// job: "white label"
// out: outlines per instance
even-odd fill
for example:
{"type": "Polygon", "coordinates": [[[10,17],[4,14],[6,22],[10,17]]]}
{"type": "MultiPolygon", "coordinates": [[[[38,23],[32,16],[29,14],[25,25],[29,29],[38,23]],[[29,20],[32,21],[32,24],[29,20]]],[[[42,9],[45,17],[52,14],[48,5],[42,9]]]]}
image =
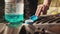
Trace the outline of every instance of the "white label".
{"type": "Polygon", "coordinates": [[[5,2],[12,2],[17,0],[5,0],[5,2]]]}
{"type": "Polygon", "coordinates": [[[22,3],[17,3],[16,8],[16,12],[19,14],[23,14],[24,12],[24,4],[22,3]]]}
{"type": "Polygon", "coordinates": [[[7,2],[9,3],[5,3],[5,13],[15,13],[16,11],[16,3],[7,2]]]}
{"type": "Polygon", "coordinates": [[[23,14],[24,12],[24,3],[20,2],[5,2],[5,14],[10,14],[8,13],[12,14],[10,13],[14,14],[12,13],[17,14],[23,14]]]}

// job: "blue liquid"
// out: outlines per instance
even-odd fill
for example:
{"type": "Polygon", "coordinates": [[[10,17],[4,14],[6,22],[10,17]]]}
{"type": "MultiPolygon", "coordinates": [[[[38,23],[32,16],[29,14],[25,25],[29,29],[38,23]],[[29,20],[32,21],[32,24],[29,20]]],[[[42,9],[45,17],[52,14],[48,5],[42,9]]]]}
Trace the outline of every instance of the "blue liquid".
{"type": "Polygon", "coordinates": [[[11,23],[16,23],[24,20],[23,13],[22,15],[18,14],[17,15],[13,14],[5,14],[5,20],[11,23]]]}

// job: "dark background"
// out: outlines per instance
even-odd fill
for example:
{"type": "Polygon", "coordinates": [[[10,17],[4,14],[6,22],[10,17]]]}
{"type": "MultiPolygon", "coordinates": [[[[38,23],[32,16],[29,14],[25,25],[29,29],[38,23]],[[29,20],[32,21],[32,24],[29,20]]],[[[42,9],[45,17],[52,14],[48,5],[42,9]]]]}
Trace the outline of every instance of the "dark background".
{"type": "Polygon", "coordinates": [[[4,6],[5,8],[4,4],[5,6],[4,0],[0,0],[0,23],[3,22],[4,22],[4,6]]]}

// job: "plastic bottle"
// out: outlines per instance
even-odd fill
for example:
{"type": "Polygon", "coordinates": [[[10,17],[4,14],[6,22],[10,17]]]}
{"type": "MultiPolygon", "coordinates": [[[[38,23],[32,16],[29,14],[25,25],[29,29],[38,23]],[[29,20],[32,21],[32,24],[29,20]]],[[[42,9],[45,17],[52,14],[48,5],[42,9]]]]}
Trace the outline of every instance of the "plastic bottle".
{"type": "Polygon", "coordinates": [[[24,20],[24,4],[23,0],[5,0],[5,20],[9,22],[10,23],[16,23],[24,20]]]}

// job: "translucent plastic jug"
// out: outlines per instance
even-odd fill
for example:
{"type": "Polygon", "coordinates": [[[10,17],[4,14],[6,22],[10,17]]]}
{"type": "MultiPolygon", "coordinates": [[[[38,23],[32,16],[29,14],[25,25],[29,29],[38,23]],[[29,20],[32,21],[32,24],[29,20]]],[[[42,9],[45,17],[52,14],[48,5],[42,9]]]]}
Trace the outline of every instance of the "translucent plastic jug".
{"type": "Polygon", "coordinates": [[[24,20],[24,1],[22,0],[5,0],[5,20],[11,23],[14,23],[19,22],[24,20]]]}

